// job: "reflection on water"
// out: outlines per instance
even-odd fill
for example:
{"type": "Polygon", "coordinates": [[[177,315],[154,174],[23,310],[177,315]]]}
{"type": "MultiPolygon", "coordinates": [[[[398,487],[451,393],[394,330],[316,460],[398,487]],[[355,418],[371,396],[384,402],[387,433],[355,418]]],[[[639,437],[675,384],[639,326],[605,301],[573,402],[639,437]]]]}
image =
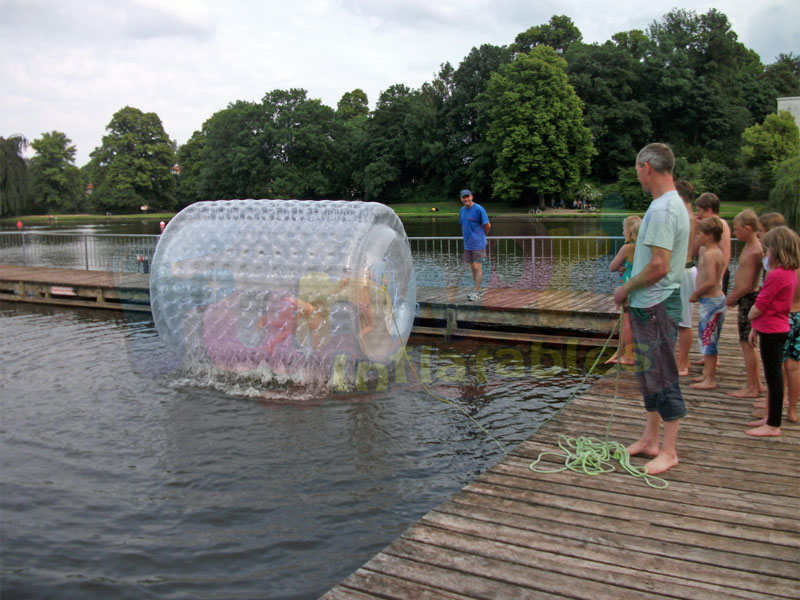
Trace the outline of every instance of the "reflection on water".
{"type": "MultiPolygon", "coordinates": [[[[387,389],[333,394],[313,404],[298,401],[292,389],[267,399],[183,382],[171,370],[171,358],[160,344],[149,316],[126,317],[108,312],[5,304],[0,311],[0,351],[3,357],[0,385],[0,492],[2,515],[0,594],[4,597],[308,598],[318,596],[360,566],[427,511],[451,495],[500,457],[499,448],[458,411],[432,398],[412,379],[393,372],[387,389]]],[[[494,346],[471,341],[445,343],[439,339],[412,339],[408,350],[422,379],[438,394],[458,402],[508,449],[529,436],[568,396],[589,357],[574,358],[534,346],[494,346]]]]}

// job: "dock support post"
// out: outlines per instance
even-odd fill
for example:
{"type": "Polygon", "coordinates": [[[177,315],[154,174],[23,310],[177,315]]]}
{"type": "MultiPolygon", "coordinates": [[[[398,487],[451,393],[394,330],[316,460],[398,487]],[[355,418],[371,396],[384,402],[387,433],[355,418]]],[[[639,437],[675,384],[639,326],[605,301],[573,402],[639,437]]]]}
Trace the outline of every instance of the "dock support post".
{"type": "Polygon", "coordinates": [[[451,333],[457,328],[456,309],[452,306],[448,306],[446,309],[446,339],[450,341],[451,333]]]}

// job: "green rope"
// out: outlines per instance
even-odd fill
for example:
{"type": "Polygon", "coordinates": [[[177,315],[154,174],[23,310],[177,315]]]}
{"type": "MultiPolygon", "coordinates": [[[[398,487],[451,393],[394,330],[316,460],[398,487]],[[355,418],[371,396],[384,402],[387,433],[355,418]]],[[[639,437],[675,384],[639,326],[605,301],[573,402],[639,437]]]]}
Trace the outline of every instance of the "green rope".
{"type": "MultiPolygon", "coordinates": [[[[612,460],[618,461],[623,470],[635,477],[643,479],[648,486],[658,489],[665,489],[669,483],[662,478],[647,473],[646,467],[638,467],[631,465],[627,448],[618,442],[608,440],[618,397],[619,376],[621,369],[621,364],[618,358],[616,369],[614,396],[611,411],[605,432],[605,439],[602,441],[592,437],[580,436],[574,439],[559,433],[558,446],[563,452],[546,451],[539,454],[538,458],[528,466],[532,471],[540,473],[553,473],[570,470],[590,475],[596,475],[612,472],[616,470],[612,460]],[[564,458],[564,465],[551,469],[534,468],[547,454],[564,458]]],[[[576,387],[571,396],[545,423],[549,422],[570,404],[595,368],[622,321],[622,313],[609,337],[580,385],[576,387]]]]}

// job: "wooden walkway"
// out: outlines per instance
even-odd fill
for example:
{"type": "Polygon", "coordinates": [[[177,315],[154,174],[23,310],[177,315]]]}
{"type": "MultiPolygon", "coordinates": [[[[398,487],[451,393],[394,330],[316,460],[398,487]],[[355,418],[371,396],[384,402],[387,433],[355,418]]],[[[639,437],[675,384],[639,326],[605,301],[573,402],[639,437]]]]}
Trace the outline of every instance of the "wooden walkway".
{"type": "Polygon", "coordinates": [[[0,264],[0,301],[15,301],[72,306],[149,311],[149,275],[144,274],[38,267],[28,267],[16,265],[0,264]]]}
{"type": "MultiPolygon", "coordinates": [[[[730,312],[723,330],[718,390],[699,392],[681,384],[690,413],[682,422],[679,440],[680,465],[665,474],[669,488],[657,490],[622,472],[592,477],[567,471],[553,474],[534,473],[528,466],[543,451],[557,450],[557,434],[603,438],[614,399],[614,376],[608,375],[596,381],[565,410],[464,489],[420,519],[398,539],[324,596],[328,600],[347,598],[510,598],[575,598],[618,600],[652,598],[711,599],[800,597],[800,424],[783,423],[781,439],[750,439],[742,433],[751,417],[751,400],[732,399],[725,394],[743,383],[743,363],[736,336],[735,311],[730,312]]],[[[628,444],[642,432],[644,412],[633,375],[624,372],[620,380],[619,396],[609,438],[628,444]]],[[[635,458],[633,462],[641,466],[647,459],[635,458]]],[[[693,376],[702,368],[694,365],[693,376]]]]}

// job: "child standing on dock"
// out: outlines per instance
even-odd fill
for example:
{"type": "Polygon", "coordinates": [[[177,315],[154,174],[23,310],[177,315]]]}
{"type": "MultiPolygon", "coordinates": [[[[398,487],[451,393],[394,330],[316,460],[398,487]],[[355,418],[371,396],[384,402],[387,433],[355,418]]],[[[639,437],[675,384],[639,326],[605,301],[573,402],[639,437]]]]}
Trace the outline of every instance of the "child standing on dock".
{"type": "Polygon", "coordinates": [[[716,374],[719,336],[724,319],[726,305],[721,283],[723,270],[725,266],[725,258],[719,246],[723,231],[722,221],[715,216],[702,219],[696,226],[696,237],[698,245],[704,249],[698,270],[696,288],[690,298],[690,302],[699,302],[699,315],[698,334],[704,358],[703,376],[694,379],[691,388],[711,390],[716,388],[716,374]]]}
{"type": "Polygon", "coordinates": [[[751,428],[744,433],[756,437],[776,437],[781,435],[781,423],[783,403],[783,386],[782,367],[783,349],[790,329],[789,315],[798,282],[796,270],[800,268],[800,238],[796,233],[784,226],[779,226],[769,230],[764,236],[763,243],[767,253],[770,269],[763,285],[749,314],[752,327],[749,340],[754,346],[758,335],[768,391],[767,417],[750,423],[751,428]]]}
{"type": "MultiPolygon", "coordinates": [[[[609,268],[613,272],[621,272],[621,283],[625,283],[631,277],[636,240],[641,222],[641,217],[634,215],[630,215],[623,220],[623,233],[625,242],[611,263],[609,268]]],[[[618,360],[621,364],[630,365],[635,365],[632,346],[633,340],[630,325],[630,316],[628,310],[623,306],[619,348],[605,364],[615,364],[618,360]],[[623,357],[619,358],[621,352],[623,357]]]]}
{"type": "Polygon", "coordinates": [[[743,353],[746,372],[746,385],[737,391],[728,392],[729,396],[736,398],[758,398],[764,391],[760,379],[760,369],[757,353],[748,340],[751,328],[748,314],[756,299],[760,285],[763,255],[763,250],[757,237],[758,225],[758,218],[752,210],[746,209],[735,216],[733,223],[735,237],[746,245],[739,255],[733,290],[727,295],[726,304],[729,309],[738,306],[738,317],[737,321],[740,347],[743,353]]]}

